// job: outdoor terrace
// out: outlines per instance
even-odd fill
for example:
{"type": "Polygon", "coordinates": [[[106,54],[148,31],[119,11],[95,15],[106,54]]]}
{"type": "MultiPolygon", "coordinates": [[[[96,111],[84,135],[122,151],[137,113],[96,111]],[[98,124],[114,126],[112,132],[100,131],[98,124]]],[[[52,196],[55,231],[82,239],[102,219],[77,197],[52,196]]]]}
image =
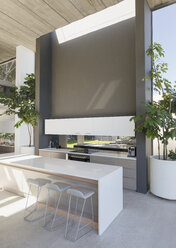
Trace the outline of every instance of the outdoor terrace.
{"type": "Polygon", "coordinates": [[[64,226],[57,231],[53,232],[48,232],[42,228],[42,222],[28,223],[23,220],[23,211],[25,204],[25,199],[4,191],[0,192],[0,219],[1,223],[0,228],[0,248],[31,248],[35,247],[46,248],[56,248],[61,247],[68,248],[87,248],[91,247],[100,248],[164,248],[171,248],[175,247],[176,241],[176,237],[175,233],[176,227],[175,215],[176,203],[173,201],[169,201],[154,197],[149,193],[145,195],[130,191],[124,190],[124,209],[109,228],[102,236],[98,236],[95,232],[91,232],[76,242],[71,242],[64,239],[64,226]]]}

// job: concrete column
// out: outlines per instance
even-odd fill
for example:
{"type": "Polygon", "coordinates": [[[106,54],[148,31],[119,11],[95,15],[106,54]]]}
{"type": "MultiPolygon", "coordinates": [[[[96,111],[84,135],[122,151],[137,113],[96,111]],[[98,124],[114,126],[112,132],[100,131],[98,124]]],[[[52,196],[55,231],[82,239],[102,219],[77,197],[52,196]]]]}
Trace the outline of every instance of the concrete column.
{"type": "MultiPolygon", "coordinates": [[[[146,55],[146,51],[149,46],[152,42],[152,13],[148,5],[147,0],[136,0],[136,114],[138,115],[144,113],[145,109],[144,105],[140,102],[146,101],[148,102],[152,100],[152,85],[151,80],[146,80],[143,82],[142,80],[146,75],[150,73],[151,69],[151,58],[146,55]]],[[[151,140],[146,138],[144,134],[136,134],[137,158],[137,192],[144,193],[148,192],[148,159],[151,154],[152,150],[151,140]]]]}
{"type": "MultiPolygon", "coordinates": [[[[24,79],[26,76],[26,74],[34,73],[35,69],[35,53],[32,51],[22,46],[18,46],[16,49],[16,86],[19,87],[24,84],[24,79]]],[[[27,127],[25,124],[22,124],[21,127],[17,128],[15,128],[15,152],[20,152],[20,147],[25,145],[29,145],[29,137],[27,127]]],[[[19,118],[15,117],[15,123],[19,120],[17,119],[19,118]]]]}

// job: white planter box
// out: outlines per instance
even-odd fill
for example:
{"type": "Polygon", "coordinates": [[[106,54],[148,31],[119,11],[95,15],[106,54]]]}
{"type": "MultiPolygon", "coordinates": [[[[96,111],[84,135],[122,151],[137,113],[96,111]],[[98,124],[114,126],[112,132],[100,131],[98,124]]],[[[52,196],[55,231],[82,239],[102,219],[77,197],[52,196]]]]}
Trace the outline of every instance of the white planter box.
{"type": "Polygon", "coordinates": [[[28,147],[30,146],[21,146],[21,152],[22,154],[26,154],[35,155],[35,147],[34,146],[28,147]]]}
{"type": "Polygon", "coordinates": [[[150,190],[154,195],[167,199],[172,200],[176,200],[176,161],[166,160],[160,160],[156,157],[158,156],[152,156],[150,159],[150,190]]]}

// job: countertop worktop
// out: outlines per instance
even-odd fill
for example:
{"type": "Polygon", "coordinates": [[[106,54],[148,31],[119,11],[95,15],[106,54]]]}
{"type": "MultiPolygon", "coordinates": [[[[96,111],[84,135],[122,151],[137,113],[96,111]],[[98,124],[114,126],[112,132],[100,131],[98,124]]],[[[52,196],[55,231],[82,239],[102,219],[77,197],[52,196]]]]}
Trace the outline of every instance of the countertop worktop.
{"type": "Polygon", "coordinates": [[[24,155],[22,154],[20,154],[13,152],[9,153],[4,153],[0,154],[0,160],[4,159],[8,159],[13,157],[22,156],[24,155]]]}
{"type": "Polygon", "coordinates": [[[57,148],[59,149],[53,148],[48,148],[50,147],[41,149],[38,150],[45,151],[50,152],[48,151],[54,152],[67,153],[72,151],[74,149],[70,148],[57,148]]]}
{"type": "Polygon", "coordinates": [[[109,174],[110,174],[116,171],[121,168],[120,166],[116,166],[116,167],[108,165],[92,163],[80,162],[70,160],[66,160],[53,158],[44,157],[32,155],[26,155],[21,156],[17,155],[18,156],[14,156],[7,158],[0,158],[0,164],[7,165],[7,166],[16,167],[24,169],[28,169],[44,172],[53,173],[56,175],[65,175],[73,177],[77,177],[92,180],[98,181],[109,174]]]}
{"type": "Polygon", "coordinates": [[[125,152],[105,151],[93,152],[89,154],[90,153],[87,153],[71,152],[75,149],[68,148],[64,148],[66,149],[62,148],[57,149],[55,148],[43,148],[45,149],[40,149],[38,150],[49,152],[56,152],[68,154],[74,154],[90,156],[99,156],[103,157],[116,158],[132,160],[136,160],[136,157],[129,157],[127,156],[127,152],[125,152]]]}
{"type": "Polygon", "coordinates": [[[92,156],[103,157],[116,158],[125,159],[132,160],[136,160],[136,157],[128,157],[126,152],[107,152],[103,151],[105,152],[96,152],[91,154],[92,156]]]}

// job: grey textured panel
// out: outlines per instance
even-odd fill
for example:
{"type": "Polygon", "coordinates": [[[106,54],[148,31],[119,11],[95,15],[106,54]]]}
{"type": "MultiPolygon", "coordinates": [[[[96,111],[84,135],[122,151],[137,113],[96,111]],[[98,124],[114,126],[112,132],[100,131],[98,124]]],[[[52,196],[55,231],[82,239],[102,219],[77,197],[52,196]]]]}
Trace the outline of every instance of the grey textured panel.
{"type": "Polygon", "coordinates": [[[59,45],[55,33],[52,33],[52,82],[53,86],[52,91],[52,118],[79,117],[106,116],[125,115],[134,115],[136,110],[135,103],[135,45],[135,17],[121,22],[72,40],[66,42],[59,45]]]}

